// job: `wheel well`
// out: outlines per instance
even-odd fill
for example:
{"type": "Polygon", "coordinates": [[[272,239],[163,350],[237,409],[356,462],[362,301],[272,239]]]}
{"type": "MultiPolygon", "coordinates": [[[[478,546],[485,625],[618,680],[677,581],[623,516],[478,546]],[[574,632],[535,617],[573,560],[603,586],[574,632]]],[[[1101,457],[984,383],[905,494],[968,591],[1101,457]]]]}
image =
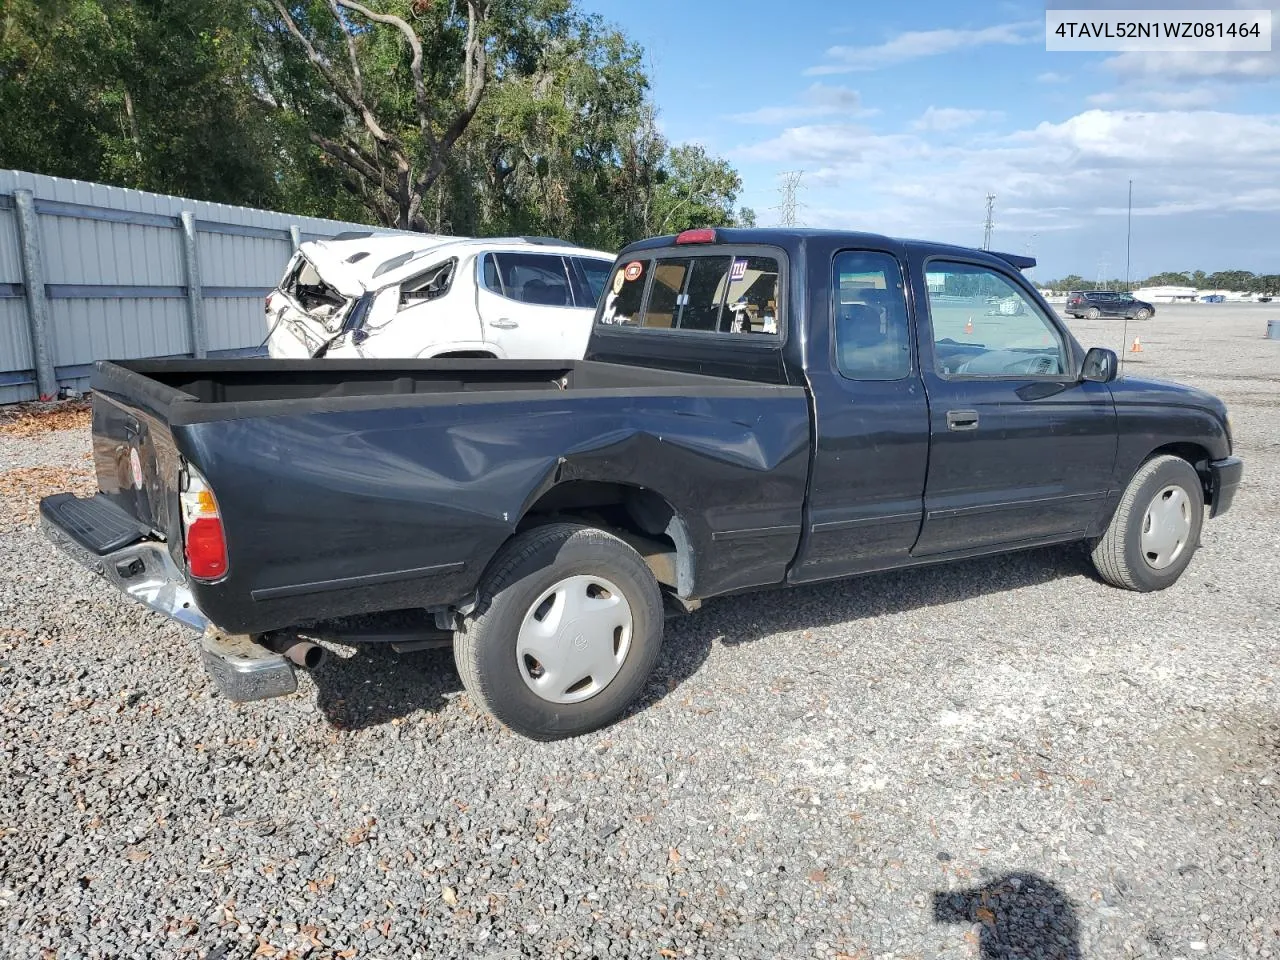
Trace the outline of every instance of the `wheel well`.
{"type": "Polygon", "coordinates": [[[434,356],[430,359],[496,359],[496,356],[491,352],[480,350],[462,350],[442,353],[434,356]]]}
{"type": "Polygon", "coordinates": [[[673,506],[661,495],[649,489],[624,483],[592,481],[569,481],[557,485],[546,492],[527,510],[516,528],[519,532],[547,523],[568,520],[576,520],[614,533],[628,542],[641,553],[660,583],[673,589],[679,597],[689,599],[693,588],[694,557],[686,526],[673,506]]]}
{"type": "Polygon", "coordinates": [[[1165,445],[1152,451],[1147,460],[1162,455],[1173,455],[1184,459],[1195,469],[1201,480],[1205,495],[1205,502],[1209,503],[1211,492],[1211,476],[1207,466],[1212,457],[1208,450],[1199,444],[1188,442],[1180,442],[1165,445]]]}

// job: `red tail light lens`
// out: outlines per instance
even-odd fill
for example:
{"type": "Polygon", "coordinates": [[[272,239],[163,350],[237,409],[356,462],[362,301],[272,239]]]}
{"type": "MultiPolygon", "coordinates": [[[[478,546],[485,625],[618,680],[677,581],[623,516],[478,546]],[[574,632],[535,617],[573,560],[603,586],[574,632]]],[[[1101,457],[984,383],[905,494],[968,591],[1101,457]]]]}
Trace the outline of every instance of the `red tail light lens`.
{"type": "Polygon", "coordinates": [[[217,580],[224,576],[229,568],[225,534],[217,502],[206,480],[194,467],[186,465],[180,499],[188,572],[192,577],[203,580],[217,580]]]}
{"type": "Polygon", "coordinates": [[[198,579],[213,580],[222,577],[227,572],[227,561],[225,539],[220,518],[212,517],[198,517],[186,530],[186,551],[189,573],[198,579]]]}
{"type": "Polygon", "coordinates": [[[716,243],[716,233],[714,229],[708,228],[702,228],[700,229],[693,229],[684,231],[677,235],[674,243],[679,244],[716,243]]]}

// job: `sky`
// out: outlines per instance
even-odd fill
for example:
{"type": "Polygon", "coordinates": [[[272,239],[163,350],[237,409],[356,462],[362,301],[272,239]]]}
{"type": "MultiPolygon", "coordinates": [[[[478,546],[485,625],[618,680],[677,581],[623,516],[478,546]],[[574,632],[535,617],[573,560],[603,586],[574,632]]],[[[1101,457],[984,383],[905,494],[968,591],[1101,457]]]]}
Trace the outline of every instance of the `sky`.
{"type": "MultiPolygon", "coordinates": [[[[731,161],[744,179],[742,203],[755,209],[760,226],[778,223],[780,173],[802,170],[799,219],[807,226],[842,228],[981,246],[987,192],[995,193],[993,248],[1037,257],[1039,278],[1124,276],[1128,183],[1134,180],[1130,275],[1137,280],[1160,271],[1241,269],[1280,274],[1280,42],[1268,53],[1110,53],[1046,52],[1043,2],[939,0],[882,3],[821,0],[586,0],[585,4],[645,47],[660,127],[672,142],[696,142],[731,161]]],[[[1222,2],[1050,0],[1054,8],[1266,8],[1277,0],[1222,2]]],[[[1275,28],[1280,34],[1280,10],[1272,6],[1275,28]]]]}

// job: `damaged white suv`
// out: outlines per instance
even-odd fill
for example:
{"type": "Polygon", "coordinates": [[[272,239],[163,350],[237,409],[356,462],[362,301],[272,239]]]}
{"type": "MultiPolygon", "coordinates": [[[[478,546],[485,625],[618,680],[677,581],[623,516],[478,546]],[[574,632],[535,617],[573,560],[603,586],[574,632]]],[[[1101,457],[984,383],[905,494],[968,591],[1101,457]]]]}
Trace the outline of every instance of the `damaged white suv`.
{"type": "Polygon", "coordinates": [[[546,238],[468,239],[442,235],[342,234],[333,239],[303,243],[289,263],[280,285],[266,298],[267,347],[271,358],[386,358],[483,357],[518,359],[580,359],[585,351],[595,308],[613,267],[613,255],[546,238]]]}

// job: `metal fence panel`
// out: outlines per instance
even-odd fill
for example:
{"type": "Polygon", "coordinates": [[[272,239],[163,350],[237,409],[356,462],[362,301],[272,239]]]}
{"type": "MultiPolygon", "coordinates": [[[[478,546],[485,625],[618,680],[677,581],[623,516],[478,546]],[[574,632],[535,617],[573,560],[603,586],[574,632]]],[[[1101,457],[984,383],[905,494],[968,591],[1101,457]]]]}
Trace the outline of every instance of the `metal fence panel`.
{"type": "Polygon", "coordinates": [[[279,279],[294,249],[291,233],[308,239],[370,228],[364,225],[284,214],[0,169],[0,404],[35,398],[37,378],[22,249],[17,225],[15,191],[31,191],[48,316],[45,334],[52,356],[45,381],[84,390],[93,360],[192,354],[194,332],[201,333],[211,355],[239,355],[259,350],[264,337],[263,298],[279,279]],[[199,285],[189,289],[181,219],[186,212],[195,220],[194,274],[199,285]]]}
{"type": "Polygon", "coordinates": [[[16,217],[14,209],[0,206],[0,284],[16,284],[22,282],[22,271],[18,245],[16,217]]]}
{"type": "Polygon", "coordinates": [[[256,349],[262,346],[266,333],[263,296],[234,298],[226,297],[205,299],[205,306],[209,337],[209,350],[213,352],[256,349]]]}

